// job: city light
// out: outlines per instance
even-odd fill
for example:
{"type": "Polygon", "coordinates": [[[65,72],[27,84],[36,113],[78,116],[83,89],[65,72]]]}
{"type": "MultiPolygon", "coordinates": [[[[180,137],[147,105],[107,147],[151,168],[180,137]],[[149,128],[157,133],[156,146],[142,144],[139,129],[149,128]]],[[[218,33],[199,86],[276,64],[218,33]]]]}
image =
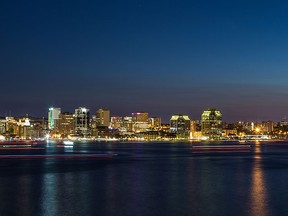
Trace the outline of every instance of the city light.
{"type": "Polygon", "coordinates": [[[252,122],[239,121],[228,123],[222,121],[222,114],[220,110],[214,109],[208,109],[203,111],[199,120],[195,119],[190,119],[188,115],[184,114],[171,115],[169,123],[163,124],[160,117],[149,117],[149,112],[132,112],[131,116],[114,116],[110,117],[110,110],[101,108],[96,111],[92,112],[87,107],[78,107],[72,112],[62,112],[60,107],[50,107],[47,114],[47,118],[32,119],[27,116],[25,117],[6,117],[0,120],[0,131],[1,139],[10,140],[15,140],[19,139],[24,140],[28,139],[59,140],[114,140],[135,140],[156,141],[179,140],[207,140],[211,141],[218,140],[257,140],[280,139],[288,139],[288,133],[287,124],[283,121],[277,123],[272,121],[252,122]]]}

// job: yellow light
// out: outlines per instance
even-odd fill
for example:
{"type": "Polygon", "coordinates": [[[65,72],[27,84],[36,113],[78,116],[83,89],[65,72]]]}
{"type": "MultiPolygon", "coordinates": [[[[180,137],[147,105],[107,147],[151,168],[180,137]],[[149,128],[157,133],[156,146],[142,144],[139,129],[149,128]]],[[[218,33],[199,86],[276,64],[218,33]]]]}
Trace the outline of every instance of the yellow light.
{"type": "Polygon", "coordinates": [[[255,128],[255,130],[257,133],[260,132],[260,128],[255,128]]]}

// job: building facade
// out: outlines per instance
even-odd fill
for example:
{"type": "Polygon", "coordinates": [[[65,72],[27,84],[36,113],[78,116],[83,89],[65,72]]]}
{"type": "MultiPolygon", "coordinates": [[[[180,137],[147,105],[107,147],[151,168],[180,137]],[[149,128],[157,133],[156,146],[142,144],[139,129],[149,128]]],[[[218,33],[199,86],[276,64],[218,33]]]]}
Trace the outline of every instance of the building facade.
{"type": "Polygon", "coordinates": [[[59,119],[59,116],[61,112],[61,108],[57,108],[51,107],[50,109],[49,107],[48,116],[48,127],[50,130],[54,129],[56,121],[59,119]]]}
{"type": "Polygon", "coordinates": [[[110,110],[106,109],[99,109],[98,111],[97,109],[96,116],[96,122],[97,126],[105,127],[109,127],[110,123],[110,110]]]}
{"type": "Polygon", "coordinates": [[[76,135],[81,136],[82,136],[86,137],[90,132],[90,126],[89,122],[90,110],[84,107],[80,107],[77,109],[75,109],[75,130],[74,130],[76,135]]]}
{"type": "Polygon", "coordinates": [[[111,122],[110,124],[111,128],[118,129],[122,127],[123,127],[123,118],[119,116],[115,116],[111,117],[111,122]]]}
{"type": "Polygon", "coordinates": [[[152,117],[148,119],[148,121],[150,128],[155,129],[157,129],[161,127],[161,118],[157,117],[152,117]]]}
{"type": "Polygon", "coordinates": [[[220,111],[215,109],[209,109],[205,111],[204,111],[201,117],[201,128],[202,134],[203,136],[207,136],[211,138],[216,138],[221,136],[222,134],[222,115],[220,111]]]}
{"type": "Polygon", "coordinates": [[[75,125],[75,118],[73,113],[66,112],[59,114],[59,119],[57,121],[57,131],[60,135],[62,137],[67,137],[69,135],[74,134],[75,125]]]}
{"type": "Polygon", "coordinates": [[[136,112],[132,113],[133,130],[135,132],[145,132],[149,127],[148,120],[149,116],[148,118],[148,112],[136,112]]]}
{"type": "Polygon", "coordinates": [[[173,115],[170,119],[170,131],[174,133],[180,133],[178,134],[185,133],[189,133],[190,131],[190,120],[188,116],[189,115],[176,114],[178,115],[173,115]]]}

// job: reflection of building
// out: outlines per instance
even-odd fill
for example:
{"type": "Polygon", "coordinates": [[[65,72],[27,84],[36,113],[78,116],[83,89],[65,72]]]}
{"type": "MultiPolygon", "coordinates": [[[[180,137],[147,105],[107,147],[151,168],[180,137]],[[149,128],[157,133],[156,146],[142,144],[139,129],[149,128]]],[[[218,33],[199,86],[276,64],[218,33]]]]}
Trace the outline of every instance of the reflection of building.
{"type": "Polygon", "coordinates": [[[133,131],[138,132],[142,132],[146,131],[149,126],[148,123],[148,113],[146,112],[134,112],[136,113],[132,113],[133,130],[133,131]]]}
{"type": "Polygon", "coordinates": [[[202,115],[201,122],[201,128],[203,136],[216,137],[217,137],[221,136],[222,132],[222,115],[219,110],[213,109],[209,109],[205,111],[204,111],[202,115]]]}
{"type": "Polygon", "coordinates": [[[170,130],[171,132],[184,133],[188,133],[190,130],[190,120],[188,116],[186,115],[179,114],[177,115],[173,115],[170,120],[170,130]]]}
{"type": "Polygon", "coordinates": [[[97,126],[103,126],[108,127],[110,123],[110,111],[107,109],[101,109],[97,110],[96,114],[96,118],[97,126]]]}
{"type": "Polygon", "coordinates": [[[88,130],[90,129],[89,124],[89,117],[90,113],[88,108],[87,110],[85,107],[80,107],[77,109],[75,109],[75,132],[77,135],[81,135],[85,136],[89,134],[90,131],[88,130]]]}
{"type": "Polygon", "coordinates": [[[55,125],[55,121],[60,118],[59,117],[59,116],[61,112],[61,108],[55,108],[51,107],[50,109],[49,107],[48,118],[48,128],[50,129],[54,129],[55,125]]]}

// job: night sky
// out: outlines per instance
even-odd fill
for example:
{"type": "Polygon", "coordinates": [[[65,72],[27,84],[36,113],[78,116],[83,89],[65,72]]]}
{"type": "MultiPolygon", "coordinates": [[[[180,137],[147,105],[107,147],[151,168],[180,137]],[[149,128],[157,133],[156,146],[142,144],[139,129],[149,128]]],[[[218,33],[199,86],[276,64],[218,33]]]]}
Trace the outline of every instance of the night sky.
{"type": "Polygon", "coordinates": [[[257,121],[270,119],[280,121],[288,113],[288,4],[284,1],[208,0],[204,1],[134,0],[129,1],[103,0],[80,1],[76,0],[22,1],[9,0],[0,2],[0,52],[1,90],[0,117],[10,112],[14,115],[46,116],[49,106],[61,107],[63,111],[71,111],[80,106],[86,106],[93,113],[99,108],[109,108],[112,115],[129,115],[135,111],[148,111],[150,116],[161,116],[166,122],[173,113],[188,114],[191,119],[198,119],[205,108],[217,108],[221,110],[224,121],[245,120],[257,121]]]}

